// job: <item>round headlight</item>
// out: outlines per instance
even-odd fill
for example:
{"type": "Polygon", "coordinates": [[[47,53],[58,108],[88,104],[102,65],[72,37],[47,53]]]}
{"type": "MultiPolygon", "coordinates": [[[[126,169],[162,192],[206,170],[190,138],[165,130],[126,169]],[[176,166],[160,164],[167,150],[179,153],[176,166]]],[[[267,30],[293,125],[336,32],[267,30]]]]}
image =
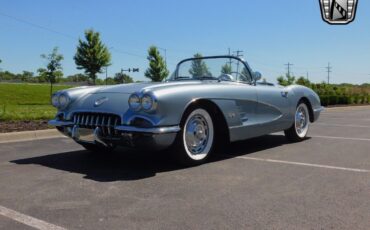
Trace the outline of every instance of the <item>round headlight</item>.
{"type": "Polygon", "coordinates": [[[147,111],[153,109],[154,102],[153,98],[149,95],[145,95],[142,97],[141,104],[143,109],[147,111]]]}
{"type": "Polygon", "coordinates": [[[129,103],[129,107],[134,110],[138,110],[139,109],[141,105],[140,101],[140,97],[136,94],[132,94],[129,98],[128,103],[129,103]]]}
{"type": "Polygon", "coordinates": [[[63,109],[63,108],[67,107],[68,103],[69,105],[70,100],[68,96],[64,94],[61,94],[59,97],[59,108],[63,109]]]}
{"type": "Polygon", "coordinates": [[[52,105],[55,107],[59,107],[59,95],[55,94],[52,96],[52,105]]]}

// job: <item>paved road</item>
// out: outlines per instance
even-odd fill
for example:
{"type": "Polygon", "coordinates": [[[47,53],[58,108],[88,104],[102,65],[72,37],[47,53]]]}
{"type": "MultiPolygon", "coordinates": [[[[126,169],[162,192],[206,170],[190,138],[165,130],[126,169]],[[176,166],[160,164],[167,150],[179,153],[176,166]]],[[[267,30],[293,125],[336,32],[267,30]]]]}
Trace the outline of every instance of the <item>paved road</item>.
{"type": "Polygon", "coordinates": [[[96,156],[89,154],[71,140],[63,138],[6,144],[0,144],[0,229],[28,229],[30,221],[40,228],[48,224],[69,229],[259,229],[369,229],[370,223],[370,107],[334,109],[324,112],[320,120],[311,127],[309,134],[311,138],[301,143],[288,144],[280,133],[233,144],[228,152],[217,157],[213,162],[195,168],[180,168],[170,163],[162,154],[151,152],[128,152],[124,154],[117,153],[105,156],[96,156]],[[9,213],[8,209],[17,213],[9,213]]]}

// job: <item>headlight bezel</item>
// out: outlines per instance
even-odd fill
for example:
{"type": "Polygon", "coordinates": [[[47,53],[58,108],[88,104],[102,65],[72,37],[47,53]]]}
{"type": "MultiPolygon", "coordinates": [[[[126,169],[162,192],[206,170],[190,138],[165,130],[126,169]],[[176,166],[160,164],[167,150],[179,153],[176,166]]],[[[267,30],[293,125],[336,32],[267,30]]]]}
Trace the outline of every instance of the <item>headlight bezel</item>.
{"type": "Polygon", "coordinates": [[[157,108],[157,98],[151,93],[135,93],[131,94],[128,100],[128,103],[131,110],[136,111],[143,111],[149,113],[155,111],[157,108]],[[133,105],[132,101],[133,99],[137,100],[138,105],[133,105]],[[149,106],[148,105],[143,103],[150,101],[149,106]]]}
{"type": "Polygon", "coordinates": [[[60,94],[58,99],[59,103],[59,107],[60,109],[64,109],[68,106],[70,102],[70,98],[67,94],[63,93],[61,94],[60,94]],[[64,101],[61,100],[63,99],[64,101]]]}
{"type": "Polygon", "coordinates": [[[141,108],[141,97],[136,93],[134,93],[129,96],[128,102],[130,109],[134,110],[135,111],[139,111],[141,108]],[[132,100],[137,100],[137,102],[132,102],[132,100]],[[135,103],[137,104],[134,104],[135,103]]]}
{"type": "Polygon", "coordinates": [[[66,93],[57,93],[52,96],[52,105],[58,109],[58,110],[62,110],[67,108],[69,105],[71,101],[71,100],[70,96],[66,93]]]}
{"type": "Polygon", "coordinates": [[[149,94],[144,94],[141,98],[141,106],[143,110],[147,112],[152,111],[154,110],[155,104],[155,100],[153,96],[149,94]],[[144,104],[147,102],[149,102],[148,104],[144,104]],[[150,106],[147,106],[148,105],[150,106]]]}
{"type": "Polygon", "coordinates": [[[59,94],[53,94],[51,100],[53,106],[57,108],[59,107],[59,94]]]}

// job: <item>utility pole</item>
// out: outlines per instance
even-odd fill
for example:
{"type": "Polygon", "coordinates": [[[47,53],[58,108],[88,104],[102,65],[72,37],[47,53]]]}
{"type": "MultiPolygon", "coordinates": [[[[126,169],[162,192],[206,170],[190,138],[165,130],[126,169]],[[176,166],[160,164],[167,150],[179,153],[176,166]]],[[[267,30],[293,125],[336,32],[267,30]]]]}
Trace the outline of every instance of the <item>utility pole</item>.
{"type": "Polygon", "coordinates": [[[306,72],[306,79],[308,82],[309,78],[309,74],[310,73],[306,72]]]}
{"type": "MultiPolygon", "coordinates": [[[[233,59],[229,58],[229,65],[231,69],[232,64],[232,60],[233,59]]],[[[231,51],[229,47],[228,50],[228,56],[231,56],[231,51]]]]}
{"type": "Polygon", "coordinates": [[[288,63],[284,65],[287,66],[287,74],[290,78],[290,74],[291,66],[293,66],[293,64],[288,62],[288,63]]]}
{"type": "MultiPolygon", "coordinates": [[[[237,50],[232,53],[236,53],[236,55],[235,56],[239,58],[244,56],[243,55],[242,53],[244,52],[241,50],[237,50]]],[[[237,68],[236,72],[239,73],[239,60],[237,63],[237,68]]]]}
{"type": "Polygon", "coordinates": [[[330,84],[330,73],[332,72],[331,68],[332,70],[332,66],[330,66],[330,62],[329,62],[327,67],[325,67],[327,70],[327,84],[330,84]]]}

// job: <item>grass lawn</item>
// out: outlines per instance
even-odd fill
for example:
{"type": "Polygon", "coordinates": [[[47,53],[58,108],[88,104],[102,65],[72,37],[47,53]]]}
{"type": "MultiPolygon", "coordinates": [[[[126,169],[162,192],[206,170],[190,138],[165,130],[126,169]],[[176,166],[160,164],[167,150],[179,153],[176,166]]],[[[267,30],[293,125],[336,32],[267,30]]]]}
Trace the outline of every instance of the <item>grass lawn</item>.
{"type": "MultiPolygon", "coordinates": [[[[50,86],[46,84],[6,83],[0,83],[0,121],[33,120],[44,120],[52,118],[55,115],[56,109],[50,105],[50,86]]],[[[53,87],[55,92],[62,89],[68,88],[71,86],[62,86],[58,85],[53,87]]]]}

